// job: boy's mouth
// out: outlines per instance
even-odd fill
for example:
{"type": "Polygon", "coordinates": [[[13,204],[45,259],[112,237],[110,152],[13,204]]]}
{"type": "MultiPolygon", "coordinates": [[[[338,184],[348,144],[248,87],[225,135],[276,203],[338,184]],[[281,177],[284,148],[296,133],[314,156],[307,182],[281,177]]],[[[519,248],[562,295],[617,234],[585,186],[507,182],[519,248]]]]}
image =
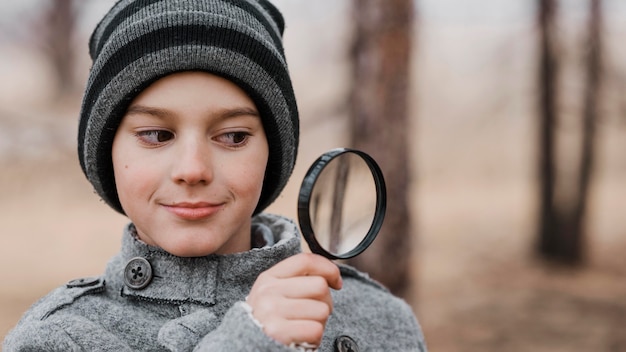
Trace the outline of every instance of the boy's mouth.
{"type": "Polygon", "coordinates": [[[221,210],[224,204],[214,204],[206,202],[179,202],[181,203],[167,204],[163,204],[163,206],[166,210],[180,218],[187,220],[201,220],[211,216],[221,210]]]}

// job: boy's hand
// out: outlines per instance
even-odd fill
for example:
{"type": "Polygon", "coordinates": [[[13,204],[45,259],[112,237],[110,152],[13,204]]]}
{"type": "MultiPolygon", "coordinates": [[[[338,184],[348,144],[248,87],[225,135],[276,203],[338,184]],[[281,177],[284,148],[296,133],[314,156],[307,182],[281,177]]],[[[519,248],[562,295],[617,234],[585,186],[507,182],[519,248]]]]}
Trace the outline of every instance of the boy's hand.
{"type": "Polygon", "coordinates": [[[274,339],[286,345],[304,343],[309,343],[318,346],[321,342],[326,322],[333,309],[333,304],[329,288],[338,289],[342,288],[342,281],[339,269],[333,262],[319,255],[303,253],[286,259],[259,275],[248,296],[247,302],[252,308],[254,318],[262,324],[264,332],[274,339]]]}

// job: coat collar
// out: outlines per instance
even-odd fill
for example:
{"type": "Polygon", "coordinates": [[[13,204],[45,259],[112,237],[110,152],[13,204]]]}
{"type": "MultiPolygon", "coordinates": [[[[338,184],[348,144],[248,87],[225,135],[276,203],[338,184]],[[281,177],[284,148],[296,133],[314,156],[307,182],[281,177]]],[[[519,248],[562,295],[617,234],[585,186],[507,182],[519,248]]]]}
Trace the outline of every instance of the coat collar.
{"type": "Polygon", "coordinates": [[[301,251],[301,247],[296,225],[292,221],[276,215],[260,214],[253,219],[252,228],[253,243],[265,245],[261,248],[255,248],[245,252],[226,255],[213,255],[189,258],[175,256],[159,248],[148,245],[137,238],[134,225],[129,223],[124,232],[121,252],[108,263],[106,277],[108,286],[112,285],[121,290],[121,296],[151,301],[177,304],[186,303],[195,303],[208,306],[213,305],[222,300],[240,299],[246,295],[259,274],[280,261],[301,251]],[[150,277],[141,276],[149,280],[146,286],[139,289],[131,287],[124,276],[137,272],[137,268],[142,275],[150,275],[150,277]],[[131,265],[148,265],[140,269],[131,265]]]}

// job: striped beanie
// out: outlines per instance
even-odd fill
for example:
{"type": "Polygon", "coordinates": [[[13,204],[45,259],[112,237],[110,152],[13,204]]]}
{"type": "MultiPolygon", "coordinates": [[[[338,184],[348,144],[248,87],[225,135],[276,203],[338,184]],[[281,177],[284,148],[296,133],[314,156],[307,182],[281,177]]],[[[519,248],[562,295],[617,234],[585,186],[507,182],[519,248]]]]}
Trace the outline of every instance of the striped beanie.
{"type": "Polygon", "coordinates": [[[124,213],[117,194],[112,163],[112,143],[118,127],[130,103],[143,90],[160,78],[176,72],[192,70],[208,72],[226,78],[244,90],[254,102],[260,114],[269,145],[269,155],[262,193],[255,213],[259,213],[275,200],[284,187],[294,168],[299,138],[299,121],[296,103],[282,45],[283,19],[279,11],[267,0],[121,0],[105,15],[92,34],[89,45],[90,55],[93,61],[81,108],[78,137],[78,153],[82,170],[103,200],[120,213],[124,213]]]}

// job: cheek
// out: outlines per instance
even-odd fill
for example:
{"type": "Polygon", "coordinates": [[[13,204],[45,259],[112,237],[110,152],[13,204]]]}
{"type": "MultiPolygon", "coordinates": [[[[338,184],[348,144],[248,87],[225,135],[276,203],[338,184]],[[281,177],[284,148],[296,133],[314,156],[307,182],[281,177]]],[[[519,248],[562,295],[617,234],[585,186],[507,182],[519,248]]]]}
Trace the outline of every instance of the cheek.
{"type": "Polygon", "coordinates": [[[114,169],[115,179],[118,196],[123,207],[126,211],[128,205],[127,199],[132,199],[136,190],[132,185],[136,182],[133,181],[134,178],[133,171],[128,164],[114,164],[114,169]]]}
{"type": "Polygon", "coordinates": [[[262,157],[236,163],[238,166],[236,172],[231,173],[237,177],[230,177],[229,180],[231,188],[239,194],[239,197],[251,199],[254,203],[258,202],[261,192],[263,186],[266,167],[266,159],[262,157]]]}
{"type": "Polygon", "coordinates": [[[115,169],[115,181],[118,189],[118,193],[124,192],[126,194],[139,195],[145,192],[153,183],[150,176],[154,174],[150,169],[150,165],[123,164],[121,167],[115,169]]]}
{"type": "Polygon", "coordinates": [[[251,192],[256,191],[256,195],[257,201],[260,196],[264,181],[266,167],[264,165],[250,170],[248,177],[250,180],[250,184],[251,192]]]}
{"type": "Polygon", "coordinates": [[[150,193],[153,183],[150,176],[154,173],[149,169],[153,166],[139,160],[134,161],[114,159],[114,171],[116,186],[119,198],[123,208],[128,212],[132,207],[134,202],[145,199],[150,193]]]}

